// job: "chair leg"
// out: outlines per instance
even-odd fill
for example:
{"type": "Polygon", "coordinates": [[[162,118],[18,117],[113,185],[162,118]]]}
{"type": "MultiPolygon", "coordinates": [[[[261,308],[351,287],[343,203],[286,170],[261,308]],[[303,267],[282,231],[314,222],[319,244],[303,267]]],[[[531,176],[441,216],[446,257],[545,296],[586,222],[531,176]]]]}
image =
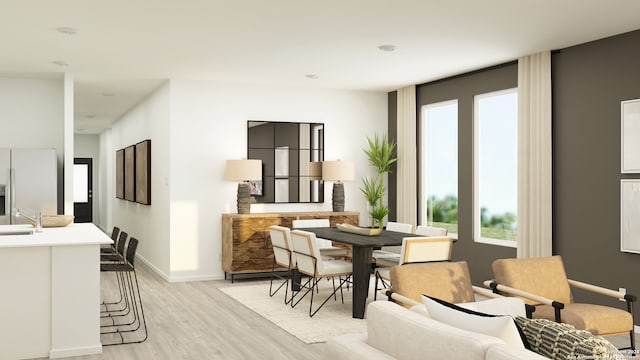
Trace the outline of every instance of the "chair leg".
{"type": "Polygon", "coordinates": [[[288,287],[290,275],[290,270],[286,277],[285,281],[280,284],[275,291],[272,290],[273,286],[273,281],[274,277],[283,278],[280,276],[275,274],[275,259],[272,265],[272,270],[270,280],[270,284],[269,293],[270,297],[273,297],[284,285],[285,287],[285,301],[284,299],[285,304],[288,304],[287,298],[288,296],[288,287]]]}
{"type": "Polygon", "coordinates": [[[101,325],[101,327],[109,327],[117,325],[128,325],[126,324],[116,324],[115,319],[118,318],[125,318],[130,314],[131,310],[130,301],[131,295],[128,289],[125,276],[122,272],[116,272],[117,275],[119,291],[123,294],[123,300],[124,304],[122,308],[109,310],[107,306],[105,306],[106,311],[102,312],[101,318],[110,318],[112,323],[109,325],[101,325]]]}
{"type": "Polygon", "coordinates": [[[114,325],[115,331],[103,332],[100,334],[118,334],[120,338],[120,342],[108,343],[103,343],[103,346],[118,345],[122,344],[139,343],[146,341],[148,334],[142,301],[140,294],[139,283],[135,271],[129,271],[126,275],[127,291],[129,292],[132,301],[131,306],[133,310],[133,315],[134,319],[131,323],[114,325]],[[123,334],[126,333],[134,333],[141,329],[143,329],[144,336],[140,339],[131,341],[125,341],[123,334]],[[121,326],[131,326],[135,324],[135,327],[121,330],[121,326]]]}
{"type": "MultiPolygon", "coordinates": [[[[334,289],[334,291],[323,301],[319,307],[314,310],[312,310],[312,304],[310,305],[310,309],[309,316],[312,317],[325,305],[332,296],[334,296],[338,289],[334,289]]],[[[344,280],[340,280],[339,283],[338,288],[341,289],[344,284],[349,280],[351,275],[347,275],[344,280]]]]}

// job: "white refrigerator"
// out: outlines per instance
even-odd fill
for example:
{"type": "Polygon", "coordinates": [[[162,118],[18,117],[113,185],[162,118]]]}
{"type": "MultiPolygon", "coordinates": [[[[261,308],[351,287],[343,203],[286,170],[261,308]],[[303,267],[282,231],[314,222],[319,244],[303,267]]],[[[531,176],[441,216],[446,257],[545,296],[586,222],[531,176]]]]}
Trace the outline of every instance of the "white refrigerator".
{"type": "Polygon", "coordinates": [[[21,213],[34,218],[39,211],[43,214],[57,214],[57,162],[55,149],[0,149],[0,224],[20,224],[27,223],[27,218],[14,216],[17,208],[21,213]]]}

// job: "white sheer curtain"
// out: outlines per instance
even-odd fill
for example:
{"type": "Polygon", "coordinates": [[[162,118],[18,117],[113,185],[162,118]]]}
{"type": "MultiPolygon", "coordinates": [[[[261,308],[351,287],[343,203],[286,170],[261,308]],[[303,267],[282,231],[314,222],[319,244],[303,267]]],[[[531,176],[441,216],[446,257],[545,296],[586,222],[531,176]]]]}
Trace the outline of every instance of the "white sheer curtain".
{"type": "Polygon", "coordinates": [[[518,58],[518,216],[518,239],[517,258],[548,256],[552,254],[552,168],[551,109],[551,60],[549,51],[518,58]]]}
{"type": "Polygon", "coordinates": [[[417,155],[416,142],[416,87],[413,85],[397,90],[397,155],[398,159],[397,164],[397,197],[396,206],[397,212],[396,221],[415,225],[417,217],[417,180],[416,159],[417,155]]]}

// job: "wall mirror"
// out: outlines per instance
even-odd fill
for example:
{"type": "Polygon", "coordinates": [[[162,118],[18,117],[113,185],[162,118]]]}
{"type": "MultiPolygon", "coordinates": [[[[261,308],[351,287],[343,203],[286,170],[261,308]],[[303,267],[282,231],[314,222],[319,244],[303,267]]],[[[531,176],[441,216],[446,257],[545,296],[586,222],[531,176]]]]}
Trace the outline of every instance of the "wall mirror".
{"type": "Polygon", "coordinates": [[[324,158],[324,125],[319,123],[273,122],[248,120],[248,140],[247,159],[262,159],[263,171],[263,180],[251,182],[251,192],[258,203],[324,203],[323,185],[321,179],[321,163],[324,158]]]}

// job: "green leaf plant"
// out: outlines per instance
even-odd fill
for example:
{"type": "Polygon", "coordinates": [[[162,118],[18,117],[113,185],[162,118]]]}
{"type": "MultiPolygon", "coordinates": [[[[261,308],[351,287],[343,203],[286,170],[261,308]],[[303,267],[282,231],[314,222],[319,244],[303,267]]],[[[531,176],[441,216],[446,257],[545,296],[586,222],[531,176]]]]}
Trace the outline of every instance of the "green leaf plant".
{"type": "Polygon", "coordinates": [[[389,214],[390,210],[383,202],[385,190],[384,183],[384,173],[391,173],[391,165],[398,160],[395,156],[396,142],[390,142],[386,134],[381,137],[376,133],[372,139],[367,136],[368,148],[363,150],[368,158],[369,164],[375,168],[377,173],[377,177],[372,179],[367,178],[363,178],[363,186],[361,190],[371,208],[370,215],[374,221],[373,226],[383,227],[383,219],[389,214]]]}

